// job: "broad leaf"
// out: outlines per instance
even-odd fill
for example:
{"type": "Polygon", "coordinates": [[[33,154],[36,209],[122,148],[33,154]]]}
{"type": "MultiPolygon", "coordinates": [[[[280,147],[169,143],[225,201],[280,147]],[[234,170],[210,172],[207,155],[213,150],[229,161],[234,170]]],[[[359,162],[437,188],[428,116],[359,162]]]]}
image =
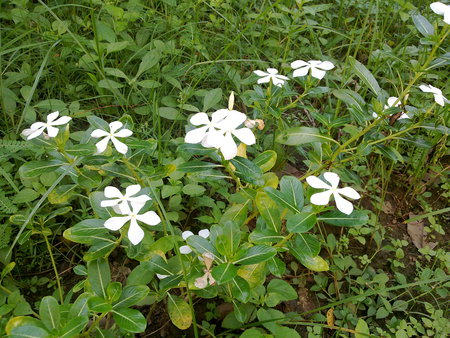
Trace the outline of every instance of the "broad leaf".
{"type": "Polygon", "coordinates": [[[124,288],[119,300],[113,305],[114,309],[133,306],[146,297],[149,292],[149,288],[145,285],[131,285],[124,288]]]}
{"type": "Polygon", "coordinates": [[[234,265],[231,263],[223,263],[213,268],[211,273],[214,278],[219,285],[222,284],[226,283],[232,280],[237,274],[238,268],[234,265]]]}
{"type": "Polygon", "coordinates": [[[296,214],[287,218],[286,226],[289,232],[298,233],[303,233],[309,231],[315,224],[317,219],[315,214],[310,212],[303,212],[296,214]]]}
{"type": "Polygon", "coordinates": [[[354,210],[349,216],[337,210],[332,211],[328,212],[319,216],[318,220],[332,225],[339,226],[350,227],[359,226],[367,224],[369,218],[366,211],[354,210]]]}
{"type": "Polygon", "coordinates": [[[88,262],[87,266],[88,274],[88,279],[92,289],[97,296],[105,298],[107,297],[106,290],[107,286],[111,280],[110,268],[107,259],[101,258],[96,260],[88,262]]]}
{"type": "Polygon", "coordinates": [[[267,289],[267,293],[265,301],[266,305],[270,307],[273,307],[279,304],[280,302],[285,301],[297,299],[298,295],[294,288],[285,281],[280,279],[274,279],[269,282],[267,289]]]}
{"type": "Polygon", "coordinates": [[[256,185],[261,185],[265,183],[262,177],[263,173],[260,167],[251,161],[247,159],[242,157],[237,156],[230,161],[236,167],[235,173],[239,178],[246,182],[256,185]]]}
{"type": "Polygon", "coordinates": [[[246,265],[250,265],[263,262],[267,260],[276,255],[277,252],[275,248],[265,245],[257,245],[246,250],[235,259],[234,264],[246,265]]]}
{"type": "Polygon", "coordinates": [[[434,35],[435,31],[434,30],[434,26],[423,16],[419,14],[415,14],[417,15],[412,15],[411,17],[415,26],[420,33],[426,37],[430,37],[430,36],[434,35]]]}
{"type": "Polygon", "coordinates": [[[266,172],[273,168],[276,162],[277,158],[277,154],[275,151],[271,150],[267,150],[262,153],[259,154],[253,161],[256,165],[260,167],[263,172],[266,172]]]}
{"type": "Polygon", "coordinates": [[[222,167],[222,165],[214,163],[196,160],[188,162],[182,164],[177,167],[177,170],[183,172],[197,172],[222,167]]]}
{"type": "Polygon", "coordinates": [[[258,191],[256,195],[255,202],[259,212],[267,224],[268,228],[273,231],[279,232],[281,227],[281,215],[280,211],[278,207],[264,191],[258,191]]]}
{"type": "Polygon", "coordinates": [[[350,56],[349,59],[354,72],[364,83],[367,86],[371,89],[373,93],[377,96],[381,93],[381,89],[377,81],[373,75],[371,73],[364,65],[354,58],[350,56]]]}
{"type": "Polygon", "coordinates": [[[332,140],[331,138],[327,136],[321,135],[317,128],[305,127],[294,127],[285,130],[280,133],[276,138],[276,142],[287,145],[295,146],[305,144],[316,142],[326,142],[332,140]]]}
{"type": "Polygon", "coordinates": [[[51,296],[47,296],[42,298],[39,309],[39,313],[41,321],[42,321],[48,330],[50,330],[58,328],[60,323],[60,307],[57,300],[51,296]]]}
{"type": "Polygon", "coordinates": [[[173,324],[181,330],[185,330],[191,326],[192,322],[192,314],[190,306],[180,297],[172,294],[168,294],[168,312],[171,320],[173,324]]]}
{"type": "Polygon", "coordinates": [[[147,324],[145,317],[138,310],[127,308],[119,308],[112,310],[114,320],[119,327],[126,331],[133,333],[137,333],[144,332],[147,324]]]}

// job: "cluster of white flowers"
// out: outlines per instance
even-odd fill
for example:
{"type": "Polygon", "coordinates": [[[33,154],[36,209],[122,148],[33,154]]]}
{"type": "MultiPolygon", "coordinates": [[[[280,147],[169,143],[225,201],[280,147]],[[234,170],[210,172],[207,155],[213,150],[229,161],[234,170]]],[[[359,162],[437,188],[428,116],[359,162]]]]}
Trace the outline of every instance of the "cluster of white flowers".
{"type": "Polygon", "coordinates": [[[144,237],[144,232],[138,223],[138,221],[151,226],[158,225],[161,221],[160,217],[153,211],[148,211],[140,215],[140,210],[144,207],[145,203],[152,199],[147,195],[134,196],[141,190],[141,185],[131,185],[127,187],[124,195],[116,188],[112,186],[105,187],[104,193],[105,197],[111,199],[101,201],[101,207],[113,207],[114,211],[123,216],[118,216],[112,217],[105,221],[104,225],[107,229],[115,231],[121,229],[126,223],[131,222],[128,231],[128,238],[133,245],[136,245],[140,243],[144,237]]]}
{"type": "MultiPolygon", "coordinates": [[[[311,71],[311,76],[320,80],[325,76],[327,70],[330,70],[334,68],[334,64],[329,61],[325,61],[311,60],[309,61],[297,60],[293,62],[292,61],[291,66],[294,70],[292,77],[298,77],[305,76],[311,71]]],[[[281,87],[289,78],[283,75],[279,74],[277,69],[273,68],[268,68],[266,72],[259,70],[254,71],[255,74],[261,78],[256,82],[259,84],[272,82],[275,85],[281,87]]]]}

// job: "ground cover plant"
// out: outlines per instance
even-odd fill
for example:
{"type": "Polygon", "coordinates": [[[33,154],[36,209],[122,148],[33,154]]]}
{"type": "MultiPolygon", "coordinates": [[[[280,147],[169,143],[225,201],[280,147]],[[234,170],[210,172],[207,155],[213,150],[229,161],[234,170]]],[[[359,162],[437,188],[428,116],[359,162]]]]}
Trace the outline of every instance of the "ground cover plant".
{"type": "Polygon", "coordinates": [[[408,1],[200,1],[17,1],[1,3],[0,92],[2,116],[0,150],[0,263],[0,332],[10,337],[122,337],[133,336],[320,337],[325,336],[388,337],[448,337],[449,258],[447,233],[449,186],[448,177],[449,66],[450,4],[442,2],[408,1]]]}

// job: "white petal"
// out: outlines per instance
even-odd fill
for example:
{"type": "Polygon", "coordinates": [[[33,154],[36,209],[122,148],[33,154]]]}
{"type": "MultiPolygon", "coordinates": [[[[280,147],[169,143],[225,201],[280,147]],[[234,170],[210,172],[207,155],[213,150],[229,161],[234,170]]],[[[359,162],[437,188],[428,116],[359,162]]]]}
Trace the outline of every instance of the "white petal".
{"type": "Polygon", "coordinates": [[[126,188],[125,197],[130,197],[136,194],[141,190],[141,186],[138,184],[134,185],[131,185],[126,188]]]}
{"type": "Polygon", "coordinates": [[[334,64],[329,61],[324,61],[317,65],[317,68],[319,68],[323,70],[330,70],[334,68],[334,64]]]}
{"type": "Polygon", "coordinates": [[[156,275],[159,279],[163,279],[169,277],[169,275],[156,274],[156,275]]]}
{"type": "Polygon", "coordinates": [[[341,197],[338,193],[334,193],[335,202],[336,202],[337,209],[343,213],[348,215],[352,213],[353,209],[353,207],[352,203],[348,201],[341,197]]]}
{"type": "Polygon", "coordinates": [[[433,92],[433,89],[431,87],[433,86],[425,85],[420,85],[419,87],[421,91],[426,92],[433,92]]]}
{"type": "Polygon", "coordinates": [[[400,120],[401,119],[408,119],[411,117],[405,113],[402,113],[398,119],[400,120]]]}
{"type": "Polygon", "coordinates": [[[322,192],[313,194],[310,199],[310,202],[315,205],[325,205],[329,203],[329,200],[332,193],[330,190],[329,190],[322,192]]]}
{"type": "Polygon", "coordinates": [[[161,220],[159,216],[153,211],[149,211],[141,215],[137,215],[136,218],[137,219],[142,222],[148,225],[153,226],[158,224],[161,223],[161,220]]]}
{"type": "Polygon", "coordinates": [[[272,79],[273,84],[280,87],[285,83],[285,80],[282,79],[277,76],[273,76],[272,79]]]}
{"type": "Polygon", "coordinates": [[[209,230],[207,229],[203,229],[201,230],[200,230],[198,234],[200,234],[198,235],[204,238],[208,238],[210,234],[209,230]]]}
{"type": "Polygon", "coordinates": [[[191,236],[192,236],[195,234],[190,231],[184,231],[182,234],[182,238],[185,240],[191,236]]]}
{"type": "Polygon", "coordinates": [[[46,127],[42,127],[34,131],[30,134],[29,135],[27,138],[27,140],[29,140],[37,137],[42,134],[45,128],[46,127]]]}
{"type": "Polygon", "coordinates": [[[137,223],[135,219],[131,219],[130,226],[128,232],[128,237],[130,241],[133,245],[136,245],[140,243],[144,237],[144,232],[140,226],[137,223]]]}
{"type": "Polygon", "coordinates": [[[179,249],[181,254],[188,254],[192,252],[192,250],[189,246],[185,245],[181,246],[179,249]]]}
{"type": "Polygon", "coordinates": [[[102,137],[110,135],[109,134],[109,133],[105,131],[100,129],[97,129],[93,131],[92,130],[91,137],[98,138],[102,137]]]}
{"type": "Polygon", "coordinates": [[[123,196],[121,192],[116,187],[110,186],[106,186],[104,192],[105,197],[110,198],[122,198],[123,196]]]}
{"type": "Polygon", "coordinates": [[[122,142],[117,139],[113,136],[111,139],[114,145],[118,152],[122,154],[126,154],[128,150],[128,146],[122,142]]]}
{"type": "Polygon", "coordinates": [[[43,128],[47,127],[46,126],[46,124],[42,122],[37,122],[33,123],[30,127],[31,130],[37,130],[43,128]]]}
{"type": "Polygon", "coordinates": [[[233,110],[232,112],[231,110],[227,118],[216,124],[216,127],[226,131],[234,130],[235,129],[240,125],[247,119],[246,115],[240,112],[233,110]]]}
{"type": "Polygon", "coordinates": [[[132,197],[128,199],[132,204],[143,204],[152,199],[147,195],[139,195],[141,196],[132,197]]]}
{"type": "Polygon", "coordinates": [[[337,188],[338,185],[340,180],[339,176],[335,173],[329,172],[325,172],[324,174],[324,178],[331,184],[332,188],[337,188]]]}
{"type": "Polygon", "coordinates": [[[445,23],[450,25],[450,6],[447,7],[449,7],[447,11],[444,14],[444,20],[443,20],[445,23]]]}
{"type": "Polygon", "coordinates": [[[378,118],[378,114],[374,112],[372,114],[373,119],[374,118],[378,118]]]}
{"type": "Polygon", "coordinates": [[[232,132],[239,140],[247,145],[252,145],[256,143],[256,139],[253,133],[250,129],[246,128],[243,128],[235,130],[232,132]]]}
{"type": "Polygon", "coordinates": [[[110,138],[111,137],[107,136],[100,141],[96,143],[97,152],[99,153],[103,153],[106,149],[110,138]]]}
{"type": "Polygon", "coordinates": [[[205,127],[198,128],[190,131],[186,134],[185,138],[185,142],[193,144],[200,143],[205,136],[209,127],[207,126],[203,126],[205,127]]]}
{"type": "Polygon", "coordinates": [[[133,214],[138,215],[140,211],[144,206],[144,204],[140,203],[133,203],[131,202],[132,213],[135,213],[133,214]]]}
{"type": "Polygon", "coordinates": [[[343,187],[345,188],[337,189],[337,193],[341,194],[349,198],[355,199],[359,199],[361,197],[359,193],[354,189],[350,187],[343,187]]]}
{"type": "Polygon", "coordinates": [[[259,84],[266,83],[270,82],[271,78],[271,76],[267,76],[262,78],[261,78],[257,80],[258,85],[259,84]]]}
{"type": "Polygon", "coordinates": [[[68,116],[63,116],[58,119],[50,123],[52,125],[63,125],[68,123],[72,118],[68,116]]]}
{"type": "Polygon", "coordinates": [[[118,130],[123,127],[123,123],[120,121],[114,121],[109,124],[110,132],[112,134],[113,134],[118,130]]]}
{"type": "Polygon", "coordinates": [[[225,135],[224,141],[220,149],[223,155],[225,160],[229,160],[233,158],[237,155],[237,147],[231,135],[228,131],[225,135]]]}
{"type": "Polygon", "coordinates": [[[436,103],[442,106],[446,105],[445,104],[444,96],[442,95],[434,94],[434,98],[436,103]]]}
{"type": "Polygon", "coordinates": [[[214,148],[219,148],[223,144],[224,138],[223,132],[220,132],[214,129],[212,129],[207,133],[206,134],[201,143],[204,147],[209,148],[213,147],[214,148]]]}
{"type": "Polygon", "coordinates": [[[200,289],[206,288],[208,285],[208,279],[207,281],[208,275],[206,274],[201,277],[197,278],[194,283],[195,286],[200,289]]]}
{"type": "Polygon", "coordinates": [[[389,108],[394,107],[394,103],[396,108],[397,107],[401,104],[400,99],[399,101],[397,97],[389,97],[387,101],[387,106],[385,106],[385,109],[389,108]]]}
{"type": "Polygon", "coordinates": [[[59,131],[59,129],[55,127],[48,125],[47,128],[48,136],[51,137],[56,137],[59,131]]]}
{"type": "Polygon", "coordinates": [[[191,124],[196,126],[201,125],[205,125],[210,123],[209,118],[207,114],[203,112],[202,112],[194,114],[190,119],[190,122],[191,124]]]}
{"type": "Polygon", "coordinates": [[[430,4],[430,7],[432,11],[439,15],[444,15],[445,12],[449,10],[448,6],[440,2],[432,2],[434,3],[430,4]]]}
{"type": "Polygon", "coordinates": [[[112,217],[105,221],[104,225],[107,229],[112,230],[117,230],[123,227],[123,225],[131,219],[131,217],[129,216],[126,216],[122,217],[112,217]]]}
{"type": "Polygon", "coordinates": [[[122,129],[117,132],[113,134],[115,135],[113,136],[122,138],[124,137],[128,137],[132,135],[134,133],[131,130],[127,129],[122,129]]]}
{"type": "Polygon", "coordinates": [[[326,72],[315,67],[311,67],[311,74],[314,78],[321,79],[325,76],[326,72]]]}
{"type": "Polygon", "coordinates": [[[59,111],[57,111],[52,113],[48,115],[47,116],[47,123],[50,123],[54,121],[59,115],[59,111]]]}
{"type": "Polygon", "coordinates": [[[331,186],[326,183],[319,178],[315,176],[310,176],[306,178],[307,183],[311,186],[311,187],[319,189],[331,189],[331,186]]]}
{"type": "Polygon", "coordinates": [[[215,283],[215,279],[213,277],[211,273],[208,273],[209,285],[213,285],[215,283]]]}
{"type": "Polygon", "coordinates": [[[220,122],[231,114],[234,114],[235,110],[221,109],[218,110],[212,113],[211,117],[211,121],[214,125],[220,122]]]}
{"type": "Polygon", "coordinates": [[[268,67],[267,72],[272,75],[278,74],[278,70],[274,68],[269,68],[268,67]]]}
{"type": "Polygon", "coordinates": [[[116,205],[120,203],[121,200],[119,199],[113,199],[111,200],[104,200],[100,202],[101,207],[111,207],[116,205]]]}
{"type": "Polygon", "coordinates": [[[131,214],[131,210],[127,201],[126,200],[122,200],[117,206],[113,206],[113,210],[117,213],[124,215],[129,215],[131,214]]]}
{"type": "Polygon", "coordinates": [[[255,73],[257,76],[264,77],[268,75],[269,74],[265,72],[260,70],[256,70],[252,73],[255,73]]]}
{"type": "Polygon", "coordinates": [[[305,76],[307,75],[310,68],[311,67],[308,66],[304,67],[294,70],[293,75],[293,77],[298,77],[305,76]]]}
{"type": "Polygon", "coordinates": [[[297,60],[291,63],[291,68],[296,69],[301,67],[305,67],[306,66],[308,70],[309,68],[309,63],[302,60],[297,60]]]}
{"type": "Polygon", "coordinates": [[[322,62],[323,61],[317,60],[312,60],[308,61],[308,62],[311,67],[315,67],[319,66],[322,62]]]}

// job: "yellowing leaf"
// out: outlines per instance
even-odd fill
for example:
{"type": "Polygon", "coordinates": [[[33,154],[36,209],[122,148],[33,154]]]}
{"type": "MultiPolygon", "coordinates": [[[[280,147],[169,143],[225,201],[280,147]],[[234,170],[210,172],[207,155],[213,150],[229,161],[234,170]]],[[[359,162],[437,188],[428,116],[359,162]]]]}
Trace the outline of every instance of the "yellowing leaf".
{"type": "Polygon", "coordinates": [[[174,295],[168,294],[168,310],[170,318],[173,324],[180,329],[184,330],[190,327],[192,322],[192,314],[191,310],[189,306],[183,299],[179,297],[174,295]]]}
{"type": "Polygon", "coordinates": [[[250,288],[253,288],[260,285],[264,283],[265,279],[265,262],[261,263],[251,265],[247,265],[243,266],[238,270],[237,274],[241,277],[247,281],[250,286],[250,288]]]}

